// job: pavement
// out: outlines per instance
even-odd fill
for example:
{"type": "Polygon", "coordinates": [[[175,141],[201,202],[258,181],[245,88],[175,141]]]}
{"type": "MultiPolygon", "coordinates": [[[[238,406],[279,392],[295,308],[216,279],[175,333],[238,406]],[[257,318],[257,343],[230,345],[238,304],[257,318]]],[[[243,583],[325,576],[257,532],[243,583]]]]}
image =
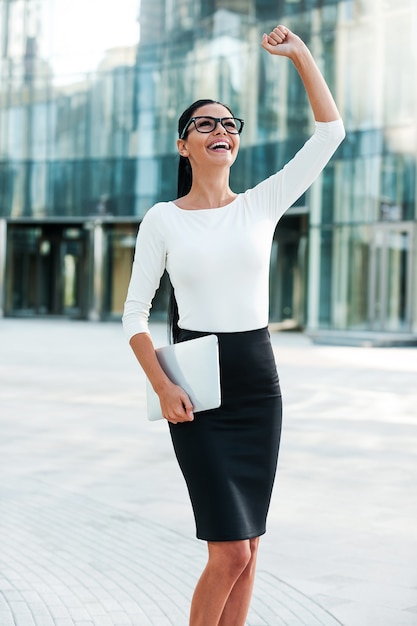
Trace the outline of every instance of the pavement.
{"type": "MultiPolygon", "coordinates": [[[[166,424],[146,421],[145,381],[118,324],[58,320],[0,319],[0,626],[186,626],[191,594],[206,557],[206,544],[197,539],[185,485],[174,458],[166,424]]],[[[417,626],[417,349],[320,346],[298,333],[273,332],[272,337],[284,398],[284,425],[278,472],[269,516],[267,534],[262,538],[254,597],[246,626],[417,626]]],[[[154,322],[152,332],[156,345],[165,343],[165,327],[154,322]]]]}

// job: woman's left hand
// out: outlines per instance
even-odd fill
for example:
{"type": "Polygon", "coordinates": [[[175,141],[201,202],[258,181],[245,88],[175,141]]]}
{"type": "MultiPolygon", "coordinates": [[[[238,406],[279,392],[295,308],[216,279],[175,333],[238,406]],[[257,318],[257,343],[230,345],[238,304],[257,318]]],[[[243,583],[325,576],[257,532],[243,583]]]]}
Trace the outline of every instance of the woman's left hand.
{"type": "Polygon", "coordinates": [[[296,52],[302,48],[305,48],[305,44],[298,36],[293,33],[286,27],[282,25],[278,25],[268,35],[264,33],[261,44],[263,48],[273,55],[285,56],[291,58],[296,52]]]}

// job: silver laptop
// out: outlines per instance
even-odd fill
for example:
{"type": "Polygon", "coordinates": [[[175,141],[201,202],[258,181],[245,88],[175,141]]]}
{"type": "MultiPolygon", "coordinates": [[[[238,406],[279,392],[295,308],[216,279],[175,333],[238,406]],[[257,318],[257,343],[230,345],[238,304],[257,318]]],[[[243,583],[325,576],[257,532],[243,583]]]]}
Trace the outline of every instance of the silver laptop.
{"type": "MultiPolygon", "coordinates": [[[[187,393],[194,407],[194,412],[203,411],[219,407],[221,403],[218,339],[216,335],[208,335],[194,339],[156,349],[157,358],[161,366],[170,379],[187,393]]],[[[152,421],[163,419],[158,395],[154,391],[148,379],[147,381],[147,401],[148,419],[152,421]]]]}

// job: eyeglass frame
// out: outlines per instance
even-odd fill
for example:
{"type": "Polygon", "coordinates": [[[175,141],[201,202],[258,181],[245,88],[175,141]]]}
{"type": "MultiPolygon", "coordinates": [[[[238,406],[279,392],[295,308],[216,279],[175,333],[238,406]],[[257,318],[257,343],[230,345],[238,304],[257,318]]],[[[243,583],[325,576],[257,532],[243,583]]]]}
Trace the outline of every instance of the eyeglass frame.
{"type": "Polygon", "coordinates": [[[194,126],[196,131],[203,134],[208,134],[214,131],[217,127],[219,122],[225,130],[229,133],[235,135],[240,135],[243,129],[244,125],[244,120],[233,116],[227,116],[220,118],[207,115],[203,116],[197,116],[191,117],[185,126],[179,138],[183,139],[191,124],[194,122],[194,126]],[[206,131],[198,129],[195,123],[196,120],[207,118],[214,121],[215,125],[213,129],[206,131]],[[239,121],[241,125],[240,129],[235,132],[231,132],[223,123],[224,120],[231,120],[231,119],[239,121]]]}

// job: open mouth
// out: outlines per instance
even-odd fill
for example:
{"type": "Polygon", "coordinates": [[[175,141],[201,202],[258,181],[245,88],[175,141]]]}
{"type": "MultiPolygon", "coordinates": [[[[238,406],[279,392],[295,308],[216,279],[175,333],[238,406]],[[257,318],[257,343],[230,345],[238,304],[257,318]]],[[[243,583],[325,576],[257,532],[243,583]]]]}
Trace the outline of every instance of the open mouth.
{"type": "Polygon", "coordinates": [[[213,151],[220,150],[230,150],[231,148],[229,144],[226,142],[221,141],[211,144],[209,147],[210,150],[215,150],[213,151]]]}

